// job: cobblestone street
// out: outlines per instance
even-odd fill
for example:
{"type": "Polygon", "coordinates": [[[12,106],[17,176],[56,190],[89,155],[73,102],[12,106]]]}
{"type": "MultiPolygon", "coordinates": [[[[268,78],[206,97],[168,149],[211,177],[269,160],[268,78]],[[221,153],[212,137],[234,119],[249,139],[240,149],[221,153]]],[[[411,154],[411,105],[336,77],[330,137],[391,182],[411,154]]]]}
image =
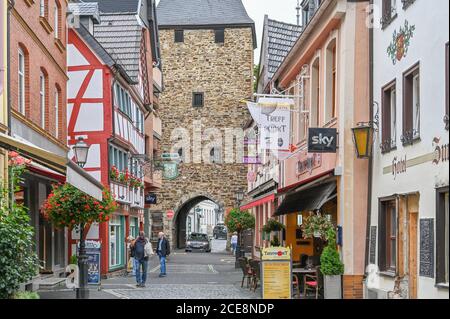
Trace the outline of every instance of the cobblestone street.
{"type": "MultiPolygon", "coordinates": [[[[167,277],[159,279],[159,261],[157,257],[152,257],[149,263],[147,282],[145,288],[137,288],[134,276],[130,274],[126,277],[118,276],[102,281],[101,290],[91,289],[90,294],[90,299],[156,299],[160,298],[169,299],[255,299],[260,298],[260,287],[254,292],[246,288],[241,288],[242,271],[234,268],[234,257],[225,251],[226,240],[213,240],[213,253],[188,253],[179,250],[174,252],[167,261],[167,277]]],[[[48,291],[41,290],[39,293],[42,299],[70,299],[75,298],[75,292],[67,289],[48,291]]]]}

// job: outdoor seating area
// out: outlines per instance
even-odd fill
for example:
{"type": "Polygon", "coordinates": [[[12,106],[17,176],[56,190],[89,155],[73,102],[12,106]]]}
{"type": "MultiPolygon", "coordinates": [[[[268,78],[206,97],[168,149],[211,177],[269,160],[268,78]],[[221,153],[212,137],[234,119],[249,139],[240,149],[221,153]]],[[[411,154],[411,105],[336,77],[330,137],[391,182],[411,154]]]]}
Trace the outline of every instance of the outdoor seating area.
{"type": "MultiPolygon", "coordinates": [[[[292,283],[293,299],[323,299],[323,276],[320,270],[320,258],[316,256],[310,256],[303,254],[300,257],[300,263],[292,263],[292,283]]],[[[256,293],[257,288],[261,286],[261,261],[256,259],[250,259],[246,257],[242,257],[238,259],[242,275],[241,288],[246,288],[256,293]]]]}

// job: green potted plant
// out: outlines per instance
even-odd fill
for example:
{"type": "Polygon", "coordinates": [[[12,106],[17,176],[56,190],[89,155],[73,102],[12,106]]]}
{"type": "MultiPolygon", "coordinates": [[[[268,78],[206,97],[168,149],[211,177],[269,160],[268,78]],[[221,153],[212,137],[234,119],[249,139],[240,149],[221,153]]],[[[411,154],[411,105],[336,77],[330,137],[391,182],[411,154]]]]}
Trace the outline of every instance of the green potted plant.
{"type": "Polygon", "coordinates": [[[340,257],[336,247],[336,232],[333,228],[327,229],[326,236],[327,244],[323,251],[320,259],[321,261],[321,265],[320,269],[324,277],[324,299],[342,299],[342,276],[344,272],[344,266],[340,259],[340,257]]]}
{"type": "MultiPolygon", "coordinates": [[[[279,232],[285,229],[285,225],[284,225],[275,219],[271,218],[267,222],[263,227],[263,232],[269,236],[269,240],[272,232],[279,232]]],[[[270,245],[274,247],[277,247],[281,245],[280,240],[279,242],[279,237],[275,235],[271,241],[270,240],[270,245]]]]}
{"type": "MultiPolygon", "coordinates": [[[[236,208],[231,210],[228,214],[225,219],[225,224],[227,228],[230,233],[237,232],[238,238],[238,246],[237,250],[240,255],[241,240],[242,236],[241,237],[242,232],[251,229],[255,228],[255,218],[252,214],[247,211],[242,211],[238,208],[236,208]]],[[[237,268],[240,266],[236,263],[235,267],[237,268]]]]}

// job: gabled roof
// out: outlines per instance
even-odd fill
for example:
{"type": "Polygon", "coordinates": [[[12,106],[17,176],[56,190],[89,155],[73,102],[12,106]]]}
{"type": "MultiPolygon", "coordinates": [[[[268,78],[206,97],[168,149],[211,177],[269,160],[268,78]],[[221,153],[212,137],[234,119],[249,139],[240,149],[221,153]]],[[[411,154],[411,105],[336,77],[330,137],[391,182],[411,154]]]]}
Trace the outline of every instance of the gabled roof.
{"type": "Polygon", "coordinates": [[[282,22],[274,20],[268,19],[267,29],[268,39],[264,39],[268,41],[268,73],[270,80],[278,68],[284,59],[290,51],[300,35],[303,27],[296,25],[282,22]]]}
{"type": "Polygon", "coordinates": [[[249,17],[245,8],[241,0],[161,0],[157,6],[158,24],[160,28],[185,27],[228,26],[247,26],[252,28],[254,39],[254,44],[256,48],[256,40],[254,26],[254,21],[249,17]]]}
{"type": "Polygon", "coordinates": [[[135,15],[130,14],[126,15],[120,13],[116,14],[101,14],[101,23],[94,26],[94,35],[97,40],[103,47],[127,72],[134,83],[138,83],[140,58],[140,50],[142,35],[142,27],[137,20],[135,15]]]}

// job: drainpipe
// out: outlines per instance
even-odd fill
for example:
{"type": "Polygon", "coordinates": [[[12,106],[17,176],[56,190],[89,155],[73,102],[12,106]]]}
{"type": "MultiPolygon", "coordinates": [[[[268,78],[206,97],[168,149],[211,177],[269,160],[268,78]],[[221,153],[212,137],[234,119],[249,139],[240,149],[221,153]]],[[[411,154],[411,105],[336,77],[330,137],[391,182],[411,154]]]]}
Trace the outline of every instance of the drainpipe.
{"type": "Polygon", "coordinates": [[[7,83],[4,84],[7,85],[7,117],[8,135],[12,136],[11,135],[11,100],[10,77],[10,33],[11,29],[10,22],[10,17],[11,11],[15,5],[15,1],[13,0],[9,0],[6,7],[7,12],[6,17],[7,21],[6,44],[7,66],[6,65],[7,73],[7,83]]]}
{"type": "MultiPolygon", "coordinates": [[[[367,276],[367,267],[369,264],[369,260],[370,256],[369,252],[370,244],[370,231],[371,215],[372,195],[373,173],[373,149],[372,151],[372,155],[369,159],[368,178],[368,187],[367,210],[366,240],[365,259],[365,279],[367,276]]],[[[370,120],[373,121],[374,119],[374,112],[373,108],[374,102],[373,76],[374,66],[374,46],[373,42],[374,34],[374,28],[372,25],[369,29],[369,108],[370,120]]],[[[369,4],[372,8],[373,4],[373,0],[369,0],[369,4]]]]}

